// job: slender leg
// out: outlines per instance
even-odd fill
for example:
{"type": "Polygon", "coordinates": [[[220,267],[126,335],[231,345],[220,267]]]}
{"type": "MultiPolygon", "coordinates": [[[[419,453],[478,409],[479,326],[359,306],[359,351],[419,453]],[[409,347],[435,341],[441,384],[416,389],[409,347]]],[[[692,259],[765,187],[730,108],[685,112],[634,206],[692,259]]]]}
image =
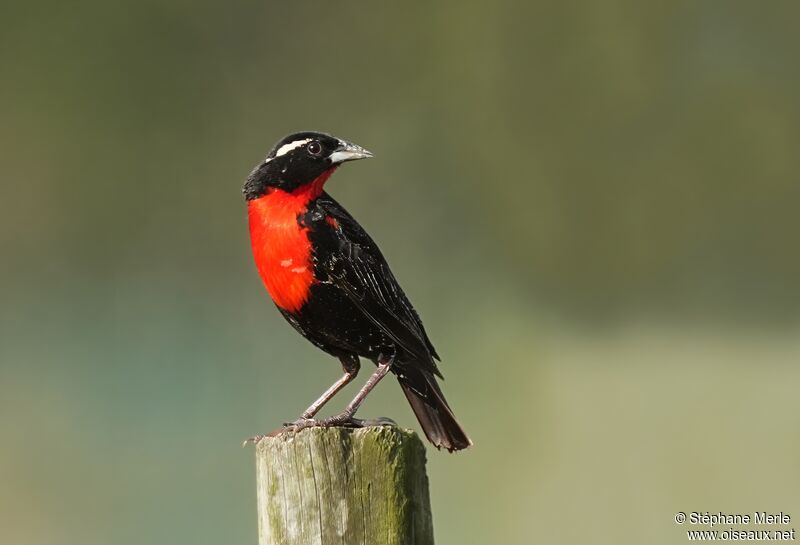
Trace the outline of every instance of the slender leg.
{"type": "Polygon", "coordinates": [[[389,372],[393,360],[391,359],[379,364],[375,372],[369,378],[362,388],[348,405],[342,413],[323,420],[321,425],[335,425],[352,421],[355,413],[366,397],[382,378],[389,372]]]}
{"type": "MultiPolygon", "coordinates": [[[[303,413],[299,419],[294,422],[284,424],[284,427],[296,430],[322,424],[312,418],[331,398],[356,377],[360,369],[360,362],[358,356],[351,354],[339,358],[345,374],[330,387],[310,406],[303,413]]],[[[251,437],[244,441],[243,446],[251,443],[256,444],[261,438],[274,434],[278,431],[276,430],[266,435],[262,434],[251,437]]]]}
{"type": "Polygon", "coordinates": [[[356,377],[360,369],[360,363],[357,356],[342,356],[340,359],[345,374],[331,386],[315,401],[302,414],[301,419],[305,420],[312,419],[319,411],[331,398],[356,377]]]}

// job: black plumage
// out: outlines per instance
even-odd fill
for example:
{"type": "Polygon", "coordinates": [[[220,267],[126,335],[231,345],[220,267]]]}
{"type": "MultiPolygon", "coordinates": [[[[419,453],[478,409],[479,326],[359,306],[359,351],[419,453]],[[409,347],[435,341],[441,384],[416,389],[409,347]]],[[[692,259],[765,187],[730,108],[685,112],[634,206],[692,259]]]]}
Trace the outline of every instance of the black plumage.
{"type": "MultiPolygon", "coordinates": [[[[320,191],[311,194],[296,218],[298,228],[307,236],[314,281],[309,284],[307,297],[300,308],[279,308],[282,314],[297,331],[322,350],[340,359],[346,375],[305,413],[300,425],[339,423],[353,417],[348,411],[334,418],[321,421],[310,421],[314,413],[358,372],[360,358],[371,360],[379,366],[379,373],[382,365],[397,378],[428,439],[435,445],[452,451],[465,448],[472,443],[456,420],[435,378],[443,378],[436,362],[439,357],[418,315],[395,278],[379,248],[368,234],[344,208],[320,187],[320,191]]],[[[351,146],[343,141],[315,133],[302,133],[281,141],[322,140],[322,146],[333,150],[351,146]]],[[[306,161],[307,151],[299,146],[287,153],[292,164],[302,164],[305,178],[316,179],[306,174],[310,169],[306,161]]],[[[323,162],[318,165],[326,180],[337,164],[323,162]]],[[[267,188],[255,198],[270,191],[268,179],[250,183],[251,188],[262,184],[267,188]]],[[[328,151],[328,157],[336,157],[333,151],[328,151]]],[[[361,400],[354,400],[356,409],[361,400]]],[[[268,157],[267,162],[280,159],[268,157]]]]}

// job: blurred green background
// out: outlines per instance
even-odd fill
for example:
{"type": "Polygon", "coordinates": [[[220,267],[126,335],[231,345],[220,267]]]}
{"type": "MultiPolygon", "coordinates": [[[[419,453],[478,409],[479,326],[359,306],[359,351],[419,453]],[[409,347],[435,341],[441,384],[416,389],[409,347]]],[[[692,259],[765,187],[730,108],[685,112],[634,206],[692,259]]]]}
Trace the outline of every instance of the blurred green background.
{"type": "MultiPolygon", "coordinates": [[[[63,2],[44,0],[0,5],[0,543],[26,545],[254,544],[256,535],[253,451],[238,447],[243,438],[293,418],[339,374],[339,365],[297,336],[272,307],[252,265],[240,188],[245,176],[280,136],[303,128],[330,132],[373,150],[375,159],[343,167],[327,187],[378,240],[442,354],[447,397],[477,445],[459,456],[428,451],[437,543],[682,543],[686,535],[673,521],[674,512],[781,510],[800,520],[800,319],[800,213],[800,65],[796,2],[464,2],[420,3],[98,0],[63,2]]],[[[387,382],[367,401],[363,415],[386,415],[417,428],[399,388],[387,382]]],[[[353,387],[332,405],[344,405],[353,387]]]]}

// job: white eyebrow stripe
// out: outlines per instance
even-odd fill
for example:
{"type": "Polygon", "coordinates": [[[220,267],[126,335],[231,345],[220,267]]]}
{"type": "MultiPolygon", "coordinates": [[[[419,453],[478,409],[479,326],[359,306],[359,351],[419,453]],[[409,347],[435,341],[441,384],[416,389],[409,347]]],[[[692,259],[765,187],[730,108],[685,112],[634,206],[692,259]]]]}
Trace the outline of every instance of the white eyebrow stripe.
{"type": "Polygon", "coordinates": [[[310,137],[309,139],[297,140],[286,144],[282,146],[276,150],[275,157],[279,157],[287,153],[292,150],[302,146],[311,141],[310,137]]]}

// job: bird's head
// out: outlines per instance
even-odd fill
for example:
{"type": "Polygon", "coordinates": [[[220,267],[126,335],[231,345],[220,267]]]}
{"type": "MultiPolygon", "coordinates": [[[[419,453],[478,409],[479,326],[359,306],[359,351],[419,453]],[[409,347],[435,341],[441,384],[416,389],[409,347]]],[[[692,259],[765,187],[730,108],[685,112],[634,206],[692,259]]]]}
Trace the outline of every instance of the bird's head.
{"type": "Polygon", "coordinates": [[[318,179],[325,174],[330,172],[343,162],[373,157],[370,152],[356,145],[327,134],[315,132],[301,132],[287,136],[278,142],[263,161],[255,167],[248,177],[243,188],[244,197],[248,200],[257,199],[265,194],[271,189],[278,189],[288,192],[292,192],[318,179]]]}

